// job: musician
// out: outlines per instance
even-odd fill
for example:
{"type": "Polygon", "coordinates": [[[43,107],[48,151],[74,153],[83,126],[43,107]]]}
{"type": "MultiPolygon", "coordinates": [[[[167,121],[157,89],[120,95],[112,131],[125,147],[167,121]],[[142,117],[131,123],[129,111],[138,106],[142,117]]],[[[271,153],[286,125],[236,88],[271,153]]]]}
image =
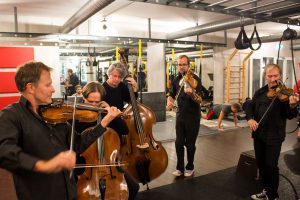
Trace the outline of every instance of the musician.
{"type": "MultiPolygon", "coordinates": [[[[84,103],[94,106],[103,108],[108,109],[111,107],[104,101],[102,101],[102,99],[105,95],[105,89],[100,83],[96,82],[89,82],[89,83],[85,85],[82,92],[84,101],[84,103]]],[[[136,196],[139,189],[139,185],[126,173],[124,173],[124,176],[128,186],[129,192],[129,200],[133,200],[136,196]]],[[[95,125],[96,123],[97,122],[87,123],[79,122],[81,123],[76,123],[76,129],[79,133],[86,129],[95,125]]],[[[121,172],[123,173],[124,172],[121,168],[121,172]]]]}
{"type": "Polygon", "coordinates": [[[114,118],[120,114],[119,110],[115,108],[108,109],[108,113],[102,121],[93,128],[84,132],[83,134],[74,134],[74,151],[70,151],[71,126],[67,123],[53,124],[48,124],[43,121],[40,110],[43,105],[50,104],[52,101],[51,97],[55,90],[52,85],[51,72],[51,68],[40,62],[28,62],[20,67],[16,73],[15,78],[16,85],[21,95],[19,102],[10,105],[0,111],[0,167],[4,168],[12,172],[17,196],[19,200],[62,199],[71,200],[76,199],[76,186],[74,176],[70,177],[70,171],[75,167],[75,152],[81,153],[100,136],[106,131],[106,126],[114,118]]]}
{"type": "Polygon", "coordinates": [[[185,55],[180,55],[178,61],[178,69],[179,73],[177,77],[173,80],[170,92],[170,95],[167,100],[167,105],[166,110],[170,110],[174,105],[176,99],[178,105],[178,109],[176,115],[176,138],[175,145],[177,157],[177,164],[176,169],[172,175],[179,176],[183,175],[187,177],[194,175],[194,157],[196,148],[195,144],[199,129],[200,123],[200,105],[201,99],[198,94],[200,93],[201,85],[200,86],[201,81],[197,75],[193,74],[193,79],[196,80],[197,84],[195,88],[189,87],[184,87],[185,81],[185,74],[188,72],[190,63],[189,58],[185,55]],[[187,152],[187,164],[188,165],[184,166],[184,146],[186,146],[187,152]]]}
{"type": "MultiPolygon", "coordinates": [[[[130,100],[130,94],[128,88],[126,84],[131,84],[134,92],[135,92],[135,97],[137,97],[138,86],[135,80],[131,77],[126,77],[124,80],[128,82],[122,82],[123,78],[127,75],[127,72],[125,67],[122,63],[118,62],[111,64],[107,71],[108,79],[107,81],[103,83],[106,93],[105,97],[102,99],[106,102],[111,106],[114,106],[121,110],[125,109],[124,108],[124,102],[129,104],[130,100]]],[[[127,135],[129,131],[127,126],[125,122],[120,118],[115,118],[109,125],[109,127],[114,129],[119,135],[120,137],[123,135],[127,135]]]]}
{"type": "Polygon", "coordinates": [[[252,137],[254,141],[254,147],[256,160],[263,186],[263,190],[261,193],[252,195],[251,198],[256,200],[263,199],[273,200],[279,198],[278,192],[279,178],[279,174],[278,161],[282,144],[285,138],[286,120],[297,116],[297,111],[296,107],[299,100],[298,96],[290,96],[288,101],[282,102],[275,96],[274,102],[272,103],[273,99],[267,98],[268,91],[277,86],[281,78],[281,70],[279,66],[275,64],[268,64],[264,70],[264,77],[267,83],[265,86],[257,90],[254,95],[252,100],[247,107],[246,112],[246,116],[249,126],[252,131],[252,137]]]}

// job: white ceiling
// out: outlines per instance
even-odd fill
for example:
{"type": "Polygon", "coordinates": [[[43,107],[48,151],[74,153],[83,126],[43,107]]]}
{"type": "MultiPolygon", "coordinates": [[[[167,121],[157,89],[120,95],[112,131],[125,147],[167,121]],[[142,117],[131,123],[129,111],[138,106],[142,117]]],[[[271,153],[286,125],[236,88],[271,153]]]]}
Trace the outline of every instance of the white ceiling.
{"type": "MultiPolygon", "coordinates": [[[[153,32],[163,32],[170,32],[194,26],[198,23],[200,25],[216,21],[227,18],[231,18],[232,16],[204,11],[200,11],[192,9],[181,8],[138,2],[123,0],[116,0],[93,16],[90,20],[97,21],[101,21],[105,17],[108,22],[129,25],[129,28],[133,28],[132,32],[139,31],[148,31],[148,18],[151,18],[152,27],[151,28],[153,32]]],[[[1,22],[8,23],[11,25],[5,28],[1,27],[0,32],[14,31],[14,7],[17,7],[18,19],[19,24],[25,24],[30,25],[34,24],[45,25],[52,25],[61,26],[77,11],[89,0],[0,0],[0,12],[1,22]]],[[[274,23],[265,23],[258,25],[258,30],[264,35],[281,33],[286,27],[285,25],[274,23]]],[[[299,27],[292,27],[299,30],[299,27]]],[[[248,30],[252,30],[251,25],[248,30]]],[[[232,31],[237,33],[237,29],[232,31]]]]}
{"type": "MultiPolygon", "coordinates": [[[[167,33],[178,31],[183,29],[213,22],[231,18],[234,16],[191,9],[168,6],[125,0],[116,0],[100,11],[78,27],[77,30],[73,30],[71,34],[92,35],[107,35],[125,37],[141,37],[146,38],[149,36],[148,27],[148,19],[151,18],[151,34],[152,38],[165,38],[167,33]],[[100,22],[105,18],[107,21],[107,30],[102,30],[103,22],[100,22]]],[[[14,6],[17,10],[19,32],[33,32],[58,33],[59,28],[75,13],[82,8],[82,6],[89,0],[0,0],[0,32],[15,32],[14,17],[14,6]]],[[[270,22],[257,24],[257,29],[260,36],[279,35],[287,28],[288,25],[270,22]]],[[[240,28],[228,29],[228,37],[235,38],[238,34],[240,28]]],[[[224,37],[223,31],[208,34],[206,35],[224,37]]],[[[253,25],[250,25],[245,28],[248,35],[250,36],[253,30],[253,25]]],[[[300,26],[290,26],[295,30],[300,31],[300,26]]]]}

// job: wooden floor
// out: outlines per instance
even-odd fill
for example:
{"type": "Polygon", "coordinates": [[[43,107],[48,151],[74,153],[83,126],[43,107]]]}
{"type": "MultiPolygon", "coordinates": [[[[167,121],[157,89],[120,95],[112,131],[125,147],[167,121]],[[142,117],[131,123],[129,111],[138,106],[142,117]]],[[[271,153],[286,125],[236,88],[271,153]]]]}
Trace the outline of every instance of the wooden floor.
{"type": "MultiPolygon", "coordinates": [[[[253,150],[253,145],[249,128],[240,128],[236,129],[232,129],[221,133],[217,132],[213,134],[198,137],[196,143],[195,165],[195,172],[194,176],[199,176],[225,169],[237,165],[240,154],[244,151],[253,150]]],[[[169,142],[164,142],[163,145],[168,154],[169,162],[167,169],[161,176],[149,183],[149,189],[180,181],[186,178],[176,178],[171,174],[176,168],[176,154],[174,140],[169,142]]],[[[7,172],[1,169],[0,170],[0,200],[14,200],[16,199],[13,188],[11,188],[12,183],[11,178],[7,172]]],[[[300,146],[300,145],[295,134],[288,134],[283,145],[282,151],[286,151],[300,146]]],[[[295,120],[288,122],[287,130],[292,130],[297,126],[295,120]]],[[[146,186],[141,185],[140,191],[146,190],[146,186]]]]}
{"type": "MultiPolygon", "coordinates": [[[[194,176],[199,176],[214,172],[231,167],[236,166],[238,162],[241,152],[251,150],[253,149],[253,141],[251,137],[251,130],[247,127],[245,128],[241,128],[233,129],[223,132],[217,132],[214,134],[202,136],[198,136],[196,143],[196,149],[194,165],[195,165],[195,172],[194,176]]],[[[172,173],[176,168],[176,160],[177,160],[174,141],[169,142],[164,142],[163,144],[168,154],[169,158],[169,162],[168,166],[166,170],[161,176],[149,183],[150,189],[179,181],[186,178],[177,178],[172,175],[172,173]]],[[[291,134],[288,134],[282,148],[282,152],[290,150],[294,148],[300,147],[300,142],[297,141],[297,137],[295,133],[291,134]]],[[[297,127],[296,120],[292,120],[287,122],[287,131],[293,130],[297,127]]],[[[141,186],[141,191],[146,190],[146,186],[141,186]]]]}

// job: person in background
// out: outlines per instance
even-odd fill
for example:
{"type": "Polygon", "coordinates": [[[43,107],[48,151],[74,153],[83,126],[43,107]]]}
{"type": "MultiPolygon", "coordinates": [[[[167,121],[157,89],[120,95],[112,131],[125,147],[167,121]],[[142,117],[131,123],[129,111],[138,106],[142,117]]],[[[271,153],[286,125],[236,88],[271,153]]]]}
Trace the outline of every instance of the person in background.
{"type": "MultiPolygon", "coordinates": [[[[102,100],[105,95],[106,94],[105,89],[99,82],[88,82],[83,88],[82,95],[83,93],[83,103],[102,108],[107,109],[111,108],[110,107],[106,102],[102,100]]],[[[125,172],[120,167],[120,172],[124,173],[124,175],[129,191],[129,200],[134,200],[139,190],[139,186],[131,176],[125,172]]],[[[97,121],[88,123],[84,122],[80,122],[75,124],[76,128],[75,127],[76,131],[81,132],[86,129],[94,126],[98,123],[96,122],[97,121]]]]}
{"type": "Polygon", "coordinates": [[[242,105],[242,110],[245,112],[247,108],[251,101],[251,98],[250,97],[246,97],[245,101],[242,105]]]}
{"type": "Polygon", "coordinates": [[[187,83],[183,80],[188,72],[190,65],[189,58],[185,55],[181,55],[178,59],[178,70],[179,74],[175,78],[172,83],[170,91],[170,96],[168,96],[166,110],[171,110],[175,103],[176,99],[178,103],[178,109],[176,115],[176,138],[175,145],[177,158],[177,162],[176,169],[173,173],[174,176],[179,176],[183,175],[186,177],[191,177],[194,173],[194,157],[196,148],[195,144],[198,134],[200,123],[200,115],[199,117],[200,109],[201,97],[199,96],[201,88],[201,81],[197,75],[193,74],[193,78],[197,83],[196,88],[189,87],[187,83]],[[184,165],[184,145],[187,150],[187,166],[184,165]]]}
{"type": "Polygon", "coordinates": [[[75,86],[75,90],[76,92],[71,96],[75,96],[76,95],[78,97],[82,97],[82,89],[81,85],[77,85],[75,86]]]}
{"type": "Polygon", "coordinates": [[[296,93],[299,93],[298,89],[299,91],[300,89],[300,80],[297,81],[297,85],[295,84],[293,89],[294,89],[295,94],[296,93]]]}
{"type": "Polygon", "coordinates": [[[110,121],[121,113],[117,108],[112,108],[108,109],[108,113],[101,122],[91,129],[85,131],[82,134],[74,133],[74,149],[70,151],[71,133],[72,128],[68,122],[62,123],[50,124],[45,122],[41,113],[42,109],[48,109],[44,106],[52,102],[52,95],[55,91],[52,85],[51,72],[52,68],[40,62],[29,62],[18,68],[15,77],[15,83],[21,95],[19,102],[10,105],[0,111],[0,167],[8,170],[12,172],[17,196],[19,200],[38,200],[42,199],[49,200],[57,199],[72,200],[77,199],[76,185],[74,176],[70,176],[70,172],[75,166],[76,157],[75,153],[81,153],[91,144],[106,131],[106,127],[110,121]]]}
{"type": "MultiPolygon", "coordinates": [[[[293,90],[294,88],[294,92],[299,94],[299,91],[297,90],[300,90],[300,80],[298,80],[297,82],[297,86],[295,83],[293,90]]],[[[300,140],[300,130],[298,127],[297,136],[299,142],[300,140]]],[[[298,117],[300,117],[299,115],[298,117]]],[[[299,118],[298,120],[300,120],[299,118]]]]}
{"type": "Polygon", "coordinates": [[[74,74],[72,69],[68,69],[67,72],[68,76],[67,74],[67,79],[65,83],[66,93],[67,96],[71,96],[76,92],[75,87],[75,86],[79,84],[79,80],[78,76],[75,73],[74,74]]]}
{"type": "Polygon", "coordinates": [[[274,101],[267,96],[268,91],[276,87],[281,78],[281,70],[279,66],[275,64],[268,64],[264,70],[264,77],[268,85],[266,85],[256,91],[251,102],[247,107],[246,112],[246,118],[249,126],[252,131],[252,135],[254,146],[256,160],[263,186],[263,190],[261,193],[252,195],[251,198],[255,200],[278,200],[279,198],[278,190],[279,182],[279,175],[278,160],[280,155],[282,143],[285,140],[286,120],[296,117],[298,112],[296,107],[299,100],[299,95],[295,96],[291,95],[288,101],[282,102],[275,96],[274,101]]]}
{"type": "Polygon", "coordinates": [[[238,127],[237,111],[241,110],[241,105],[238,103],[234,103],[230,104],[219,104],[214,106],[208,110],[207,114],[201,114],[201,117],[208,120],[217,119],[218,119],[218,123],[217,127],[219,131],[224,131],[224,130],[221,126],[223,118],[228,116],[231,113],[233,113],[234,123],[235,123],[235,127],[238,127]]]}

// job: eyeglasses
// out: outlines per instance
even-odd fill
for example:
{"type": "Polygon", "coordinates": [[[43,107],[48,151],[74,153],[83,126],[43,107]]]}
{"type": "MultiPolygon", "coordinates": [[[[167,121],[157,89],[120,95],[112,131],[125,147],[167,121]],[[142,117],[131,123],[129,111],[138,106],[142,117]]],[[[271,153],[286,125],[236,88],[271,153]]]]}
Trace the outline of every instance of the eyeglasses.
{"type": "Polygon", "coordinates": [[[186,63],[182,64],[178,64],[178,66],[188,66],[188,64],[186,63]]]}

